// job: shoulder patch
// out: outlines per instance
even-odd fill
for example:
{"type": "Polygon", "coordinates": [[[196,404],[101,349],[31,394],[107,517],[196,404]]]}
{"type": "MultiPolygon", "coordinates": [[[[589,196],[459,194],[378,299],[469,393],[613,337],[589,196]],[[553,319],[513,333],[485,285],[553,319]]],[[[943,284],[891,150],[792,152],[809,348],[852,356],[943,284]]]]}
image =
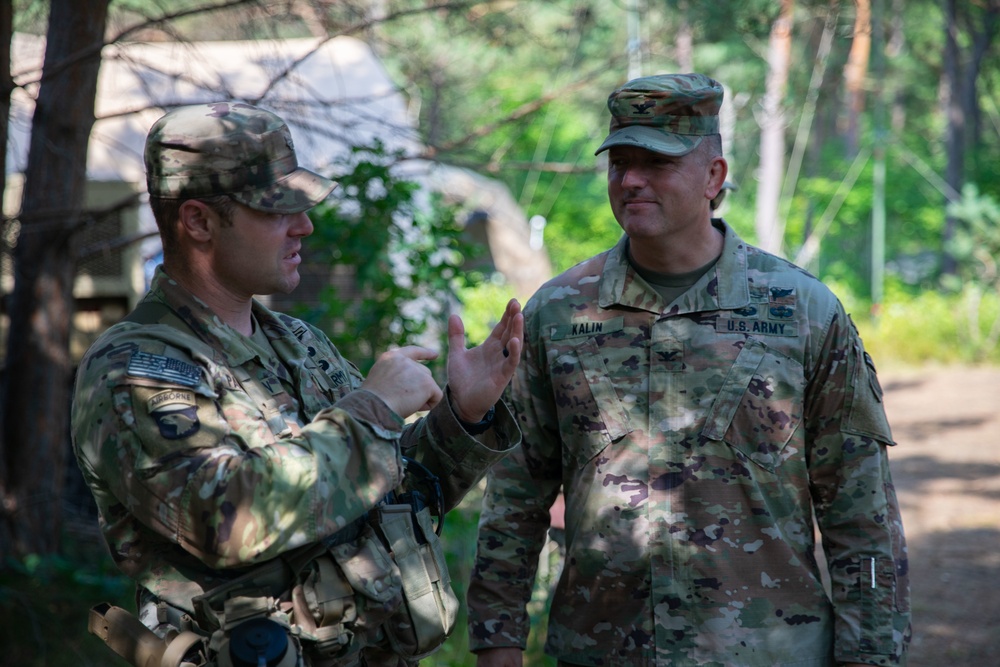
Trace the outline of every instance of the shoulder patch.
{"type": "Polygon", "coordinates": [[[201,380],[201,371],[199,367],[183,361],[165,356],[142,352],[134,352],[130,360],[126,372],[128,376],[160,380],[191,387],[197,386],[201,380]]]}
{"type": "Polygon", "coordinates": [[[168,389],[157,393],[150,397],[147,401],[147,410],[151,414],[157,411],[169,411],[187,408],[196,406],[196,401],[195,394],[189,391],[168,389]]]}
{"type": "Polygon", "coordinates": [[[161,434],[165,439],[172,440],[184,439],[198,432],[200,423],[197,413],[197,405],[195,394],[189,391],[168,389],[155,394],[147,400],[147,410],[157,425],[161,434]]]}

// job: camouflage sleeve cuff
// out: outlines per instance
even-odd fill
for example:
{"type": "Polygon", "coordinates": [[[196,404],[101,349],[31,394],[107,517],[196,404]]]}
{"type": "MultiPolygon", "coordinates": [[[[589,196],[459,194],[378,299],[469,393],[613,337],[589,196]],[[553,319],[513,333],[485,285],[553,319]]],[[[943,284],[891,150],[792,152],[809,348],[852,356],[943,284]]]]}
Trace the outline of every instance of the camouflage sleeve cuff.
{"type": "Polygon", "coordinates": [[[405,454],[415,457],[441,478],[448,510],[457,505],[469,490],[481,480],[491,466],[520,444],[521,435],[511,412],[501,400],[496,403],[493,421],[489,429],[475,437],[463,429],[447,400],[442,400],[425,417],[404,432],[401,447],[405,454]]]}
{"type": "Polygon", "coordinates": [[[487,468],[520,443],[521,433],[509,408],[501,398],[491,409],[492,415],[489,426],[483,431],[476,433],[469,433],[450,405],[450,401],[443,400],[431,410],[428,416],[433,419],[435,428],[441,435],[450,439],[457,438],[463,442],[464,446],[458,447],[451,452],[457,463],[484,464],[487,468]]]}
{"type": "Polygon", "coordinates": [[[381,399],[375,394],[365,389],[359,389],[349,393],[332,406],[349,414],[354,418],[370,427],[377,437],[388,440],[395,440],[399,438],[405,425],[404,420],[381,399]]]}

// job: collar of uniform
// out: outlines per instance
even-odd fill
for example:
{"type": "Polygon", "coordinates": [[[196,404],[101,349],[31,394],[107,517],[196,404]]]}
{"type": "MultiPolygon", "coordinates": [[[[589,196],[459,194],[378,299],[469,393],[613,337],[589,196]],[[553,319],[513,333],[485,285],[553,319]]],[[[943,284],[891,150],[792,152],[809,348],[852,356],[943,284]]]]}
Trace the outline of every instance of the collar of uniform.
{"type": "Polygon", "coordinates": [[[249,343],[246,338],[227,325],[203,302],[185,289],[164,272],[162,266],[158,266],[151,282],[150,292],[168,305],[182,318],[201,340],[225,355],[227,364],[234,366],[240,365],[259,354],[249,343]]]}
{"type": "Polygon", "coordinates": [[[288,324],[291,320],[279,318],[277,314],[256,300],[252,304],[252,312],[261,330],[268,340],[274,352],[282,364],[292,364],[304,353],[301,338],[309,333],[302,323],[296,323],[303,328],[294,330],[288,324]]]}
{"type": "Polygon", "coordinates": [[[719,309],[727,310],[740,308],[744,307],[750,303],[749,280],[747,270],[747,243],[726,223],[720,217],[712,221],[713,225],[724,234],[724,247],[715,271],[718,284],[716,298],[719,309]]]}
{"type": "Polygon", "coordinates": [[[617,244],[607,252],[604,268],[600,279],[599,304],[601,308],[627,307],[644,310],[655,313],[662,312],[665,306],[661,297],[632,268],[627,258],[628,237],[624,234],[617,244]]]}
{"type": "MultiPolygon", "coordinates": [[[[747,244],[721,219],[713,219],[712,223],[724,236],[724,247],[716,266],[679,300],[685,302],[681,312],[697,312],[711,310],[727,310],[746,306],[750,300],[747,272],[747,244]],[[701,289],[707,283],[708,289],[701,289]]],[[[603,308],[630,307],[660,313],[668,306],[662,300],[630,266],[627,256],[627,238],[624,234],[619,241],[607,254],[599,291],[599,305],[603,308]]]]}

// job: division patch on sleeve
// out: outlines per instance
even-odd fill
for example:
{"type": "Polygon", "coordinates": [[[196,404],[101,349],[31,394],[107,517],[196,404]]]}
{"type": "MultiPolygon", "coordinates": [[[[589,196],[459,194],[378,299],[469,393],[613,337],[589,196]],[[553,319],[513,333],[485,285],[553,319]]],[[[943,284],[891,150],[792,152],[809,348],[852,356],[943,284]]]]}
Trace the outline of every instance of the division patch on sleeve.
{"type": "Polygon", "coordinates": [[[201,373],[199,367],[180,360],[160,355],[142,352],[135,352],[131,357],[127,370],[128,376],[160,380],[191,387],[197,386],[201,378],[201,373]]]}
{"type": "Polygon", "coordinates": [[[186,438],[198,432],[200,425],[197,413],[197,405],[195,396],[193,392],[178,390],[165,390],[151,396],[147,402],[147,409],[157,425],[161,434],[165,439],[174,440],[186,438]]]}

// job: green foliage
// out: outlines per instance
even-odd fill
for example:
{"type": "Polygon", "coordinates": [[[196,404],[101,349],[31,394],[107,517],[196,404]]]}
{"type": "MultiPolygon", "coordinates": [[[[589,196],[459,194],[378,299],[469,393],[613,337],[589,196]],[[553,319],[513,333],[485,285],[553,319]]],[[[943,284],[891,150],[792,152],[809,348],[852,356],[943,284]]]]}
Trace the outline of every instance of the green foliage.
{"type": "Polygon", "coordinates": [[[462,288],[457,295],[462,304],[462,316],[466,331],[466,337],[471,345],[477,345],[483,342],[490,334],[494,326],[498,323],[503,311],[503,305],[515,296],[513,289],[503,281],[501,274],[495,274],[493,280],[487,280],[480,283],[462,288]]]}
{"type": "Polygon", "coordinates": [[[426,207],[419,202],[419,184],[394,176],[392,162],[399,155],[388,155],[381,143],[370,147],[355,147],[348,159],[354,163],[338,179],[339,185],[330,200],[312,211],[316,231],[307,241],[313,255],[346,279],[332,283],[321,292],[321,307],[300,314],[323,328],[344,355],[366,372],[381,352],[392,346],[427,343],[427,336],[446,335],[446,326],[431,327],[448,319],[446,310],[460,288],[478,282],[479,274],[462,272],[463,262],[475,251],[461,239],[462,231],[455,218],[457,208],[443,204],[436,194],[426,207]]]}
{"type": "Polygon", "coordinates": [[[967,286],[957,293],[945,293],[938,291],[925,291],[914,294],[898,280],[887,281],[884,303],[874,313],[870,301],[857,298],[845,285],[833,283],[831,286],[841,299],[858,328],[866,347],[880,367],[910,367],[928,364],[1000,364],[1000,347],[994,344],[988,348],[975,340],[985,341],[1000,314],[1000,297],[997,293],[985,294],[973,286],[967,286]],[[974,318],[968,316],[973,310],[979,315],[974,318]]]}
{"type": "Polygon", "coordinates": [[[23,667],[102,667],[110,665],[125,665],[97,638],[87,632],[88,611],[95,604],[106,602],[134,611],[134,585],[115,569],[103,546],[65,542],[67,555],[40,558],[33,555],[20,562],[8,562],[0,571],[0,644],[3,648],[3,663],[23,667]]]}
{"type": "MultiPolygon", "coordinates": [[[[524,159],[524,154],[507,151],[548,112],[535,113],[525,121],[507,122],[509,113],[544,94],[550,95],[580,78],[591,79],[593,84],[561,97],[561,101],[575,106],[579,113],[595,121],[599,118],[607,87],[623,79],[622,69],[603,66],[611,53],[607,49],[624,29],[620,10],[597,0],[548,0],[541,2],[498,3],[465,11],[423,13],[377,26],[381,54],[396,79],[407,82],[407,90],[420,99],[420,124],[427,142],[436,146],[448,145],[440,155],[445,161],[463,163],[474,159],[479,165],[499,160],[524,159]],[[497,125],[491,132],[481,133],[477,129],[497,125]]],[[[528,143],[529,154],[535,154],[535,145],[528,143]]],[[[595,124],[584,122],[580,125],[592,129],[595,124]]]]}
{"type": "Polygon", "coordinates": [[[612,247],[623,233],[608,204],[605,175],[602,173],[588,179],[578,176],[574,193],[550,212],[545,231],[545,242],[555,271],[560,272],[587,258],[612,247]]]}
{"type": "MultiPolygon", "coordinates": [[[[905,187],[893,189],[898,206],[914,206],[908,219],[888,221],[887,247],[893,260],[889,263],[883,303],[876,316],[855,317],[867,345],[875,358],[895,365],[933,363],[1000,363],[1000,283],[997,260],[1000,255],[1000,207],[992,197],[980,194],[975,186],[967,186],[960,201],[948,208],[948,212],[960,221],[946,249],[958,263],[958,274],[938,277],[937,253],[927,249],[934,246],[943,222],[940,206],[919,193],[915,195],[905,187]]],[[[821,277],[837,287],[838,294],[855,312],[868,313],[872,304],[855,295],[867,294],[863,262],[868,248],[864,243],[851,244],[843,239],[852,233],[867,234],[863,217],[849,225],[852,214],[838,216],[838,228],[830,233],[835,238],[824,245],[821,277]]],[[[819,189],[815,178],[808,186],[814,194],[819,189]]],[[[853,214],[856,218],[863,213],[863,208],[853,214]]]]}
{"type": "Polygon", "coordinates": [[[994,307],[1000,288],[1000,205],[990,195],[980,195],[977,187],[970,184],[963,189],[962,198],[948,207],[949,214],[957,218],[959,223],[946,246],[946,252],[957,261],[958,274],[941,276],[944,286],[952,290],[960,290],[964,297],[967,344],[975,358],[988,356],[991,350],[995,350],[1000,339],[1000,316],[994,307]]]}
{"type": "Polygon", "coordinates": [[[956,288],[965,282],[972,282],[991,289],[1000,286],[1000,271],[998,265],[1000,254],[1000,206],[994,198],[988,195],[980,195],[978,188],[972,184],[967,184],[963,190],[961,199],[948,207],[948,213],[960,221],[953,236],[948,242],[946,250],[956,261],[959,271],[946,286],[956,288]]]}
{"type": "Polygon", "coordinates": [[[388,46],[384,55],[389,70],[420,98],[420,121],[426,142],[436,146],[439,157],[449,163],[487,165],[509,188],[528,216],[541,215],[548,220],[547,234],[551,255],[561,269],[608,246],[593,235],[617,239],[617,227],[610,215],[594,214],[607,209],[603,172],[595,167],[594,150],[607,123],[605,105],[608,91],[624,79],[623,68],[605,66],[608,59],[622,60],[606,47],[617,40],[623,28],[620,10],[611,11],[605,2],[558,1],[509,3],[487,12],[467,12],[441,21],[437,15],[425,15],[385,26],[380,34],[388,46]],[[517,115],[544,95],[553,99],[525,117],[517,115]],[[549,162],[564,165],[566,170],[554,171],[535,166],[549,162]]]}
{"type": "Polygon", "coordinates": [[[733,31],[752,36],[757,39],[765,39],[770,31],[772,23],[779,13],[779,4],[768,0],[743,0],[739,2],[717,2],[705,7],[707,11],[700,13],[707,15],[707,27],[712,30],[711,35],[717,40],[723,40],[728,31],[733,31]]]}
{"type": "MultiPolygon", "coordinates": [[[[817,261],[807,268],[825,279],[848,283],[853,292],[865,293],[867,289],[870,249],[871,179],[862,178],[855,182],[850,193],[837,210],[830,229],[821,240],[820,253],[817,261]]],[[[815,226],[827,213],[827,207],[836,204],[836,194],[841,185],[841,180],[848,170],[850,163],[842,163],[832,170],[837,176],[833,178],[819,177],[800,180],[800,193],[796,200],[801,208],[793,208],[786,230],[786,241],[793,250],[788,254],[793,258],[798,246],[805,242],[809,234],[815,232],[815,226]]]]}

